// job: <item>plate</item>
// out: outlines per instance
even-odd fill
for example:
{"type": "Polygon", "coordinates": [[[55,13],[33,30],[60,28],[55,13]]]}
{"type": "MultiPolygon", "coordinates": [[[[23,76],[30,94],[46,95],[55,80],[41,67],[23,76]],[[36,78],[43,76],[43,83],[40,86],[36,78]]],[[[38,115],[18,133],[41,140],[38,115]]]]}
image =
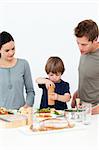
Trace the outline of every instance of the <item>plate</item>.
{"type": "Polygon", "coordinates": [[[31,131],[30,127],[28,126],[26,126],[18,128],[18,132],[22,133],[22,134],[30,136],[33,135],[37,135],[41,134],[39,135],[44,134],[51,134],[63,132],[69,132],[73,131],[71,132],[75,131],[79,130],[77,131],[82,130],[87,130],[90,125],[87,126],[82,124],[83,123],[79,123],[75,122],[74,124],[76,125],[72,128],[66,128],[60,129],[56,130],[58,129],[53,130],[43,131],[36,131],[38,132],[31,131]]]}

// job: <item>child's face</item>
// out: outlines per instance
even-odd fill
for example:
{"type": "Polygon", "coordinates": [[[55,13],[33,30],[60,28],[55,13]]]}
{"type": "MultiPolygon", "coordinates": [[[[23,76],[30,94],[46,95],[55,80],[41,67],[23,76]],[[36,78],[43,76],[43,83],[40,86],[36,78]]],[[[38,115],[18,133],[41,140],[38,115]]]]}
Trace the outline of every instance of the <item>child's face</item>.
{"type": "Polygon", "coordinates": [[[50,72],[48,75],[49,78],[52,82],[57,83],[61,78],[61,73],[53,74],[55,73],[50,72]]]}

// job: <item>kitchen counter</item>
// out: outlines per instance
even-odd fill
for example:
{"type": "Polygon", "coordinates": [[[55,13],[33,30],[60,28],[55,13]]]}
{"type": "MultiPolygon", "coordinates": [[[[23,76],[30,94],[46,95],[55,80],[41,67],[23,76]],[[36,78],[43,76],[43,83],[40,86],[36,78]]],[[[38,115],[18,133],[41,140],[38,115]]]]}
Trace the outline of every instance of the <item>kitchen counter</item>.
{"type": "Polygon", "coordinates": [[[99,146],[99,115],[93,115],[92,118],[91,124],[89,125],[84,125],[84,127],[78,128],[74,128],[57,131],[50,132],[34,133],[29,134],[27,130],[28,127],[24,126],[24,127],[8,129],[4,129],[0,128],[0,149],[5,150],[34,150],[67,150],[88,150],[86,149],[93,150],[98,150],[99,146]]]}

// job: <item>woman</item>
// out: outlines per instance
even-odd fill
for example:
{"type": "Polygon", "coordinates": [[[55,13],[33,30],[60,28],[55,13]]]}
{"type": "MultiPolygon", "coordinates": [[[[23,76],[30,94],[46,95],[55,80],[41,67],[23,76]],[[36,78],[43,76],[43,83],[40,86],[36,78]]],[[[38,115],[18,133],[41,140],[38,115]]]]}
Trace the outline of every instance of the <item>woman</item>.
{"type": "Polygon", "coordinates": [[[25,107],[32,106],[34,102],[34,95],[35,95],[32,81],[30,69],[29,65],[27,61],[23,59],[19,59],[14,57],[15,51],[15,43],[13,38],[9,33],[4,31],[0,33],[0,107],[4,107],[10,109],[19,109],[19,108],[24,106],[25,107]],[[26,95],[26,99],[25,101],[24,92],[24,87],[25,85],[26,95]]]}

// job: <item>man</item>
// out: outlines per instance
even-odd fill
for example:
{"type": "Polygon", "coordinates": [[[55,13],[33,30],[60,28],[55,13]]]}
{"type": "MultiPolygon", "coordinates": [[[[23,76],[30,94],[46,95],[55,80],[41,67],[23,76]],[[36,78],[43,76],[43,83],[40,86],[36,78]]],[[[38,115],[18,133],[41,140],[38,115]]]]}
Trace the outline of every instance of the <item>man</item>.
{"type": "Polygon", "coordinates": [[[79,79],[78,90],[74,93],[71,105],[73,107],[75,107],[76,103],[76,98],[80,98],[80,100],[85,102],[93,104],[92,105],[92,114],[98,114],[99,112],[99,41],[98,43],[99,30],[97,24],[92,20],[83,20],[85,21],[81,21],[74,30],[74,33],[76,37],[77,43],[81,53],[80,61],[78,70],[79,72],[79,79]]]}

